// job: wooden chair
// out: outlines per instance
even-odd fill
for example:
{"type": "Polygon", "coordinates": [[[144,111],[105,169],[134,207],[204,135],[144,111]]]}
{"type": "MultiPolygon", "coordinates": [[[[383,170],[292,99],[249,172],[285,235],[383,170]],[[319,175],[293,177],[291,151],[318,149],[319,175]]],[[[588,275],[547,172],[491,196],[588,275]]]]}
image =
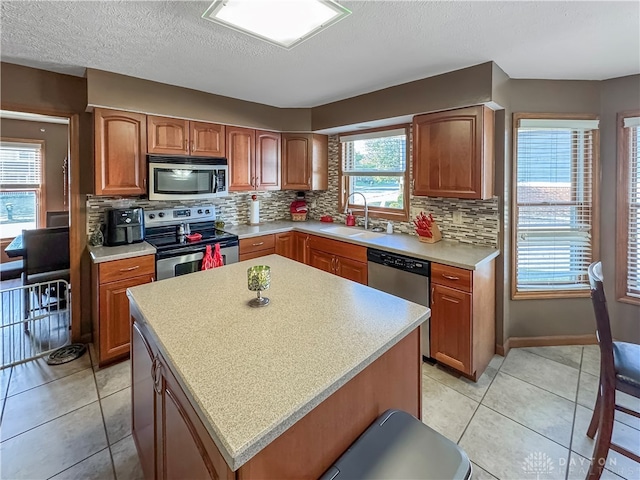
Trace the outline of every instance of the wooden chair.
{"type": "MultiPolygon", "coordinates": [[[[70,257],[69,250],[69,227],[61,227],[30,230],[23,230],[23,243],[26,253],[24,260],[24,271],[22,275],[22,285],[30,285],[58,280],[69,280],[70,257]]],[[[32,308],[32,299],[29,294],[29,290],[25,289],[24,302],[24,318],[28,319],[32,308]]],[[[41,292],[36,292],[38,307],[40,307],[41,292]]],[[[62,291],[58,285],[59,295],[67,293],[62,291]]],[[[27,325],[25,321],[25,331],[27,331],[27,325]]]]}
{"type": "Polygon", "coordinates": [[[640,345],[623,342],[613,342],[612,337],[610,323],[603,285],[603,280],[601,262],[591,264],[588,270],[591,288],[591,296],[596,318],[597,334],[601,357],[599,389],[594,412],[587,433],[588,437],[593,438],[597,434],[591,465],[587,476],[588,480],[598,480],[606,464],[609,448],[635,461],[640,463],[640,457],[634,453],[618,445],[611,442],[613,430],[615,410],[640,418],[640,413],[616,404],[615,400],[616,390],[640,399],[640,345]]]}

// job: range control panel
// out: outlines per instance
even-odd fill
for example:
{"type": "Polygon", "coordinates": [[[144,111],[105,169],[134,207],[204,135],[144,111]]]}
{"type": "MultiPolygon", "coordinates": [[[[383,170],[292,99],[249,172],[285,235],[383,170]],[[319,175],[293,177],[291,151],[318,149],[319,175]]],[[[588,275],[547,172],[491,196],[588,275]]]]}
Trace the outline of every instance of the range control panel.
{"type": "Polygon", "coordinates": [[[145,223],[147,227],[176,224],[183,222],[194,222],[215,221],[216,215],[214,206],[199,206],[195,207],[181,207],[158,210],[145,210],[145,223]]]}

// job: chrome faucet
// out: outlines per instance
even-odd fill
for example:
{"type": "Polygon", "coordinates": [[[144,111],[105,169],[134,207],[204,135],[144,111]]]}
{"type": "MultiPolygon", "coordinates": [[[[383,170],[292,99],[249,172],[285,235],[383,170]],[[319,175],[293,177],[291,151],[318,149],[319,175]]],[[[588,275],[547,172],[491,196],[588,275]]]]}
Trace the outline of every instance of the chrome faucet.
{"type": "Polygon", "coordinates": [[[354,192],[350,194],[349,194],[346,200],[345,205],[345,209],[344,213],[346,214],[348,209],[349,199],[351,197],[356,194],[357,194],[361,195],[364,201],[364,229],[367,230],[368,228],[368,211],[367,200],[365,196],[360,192],[354,192]]]}

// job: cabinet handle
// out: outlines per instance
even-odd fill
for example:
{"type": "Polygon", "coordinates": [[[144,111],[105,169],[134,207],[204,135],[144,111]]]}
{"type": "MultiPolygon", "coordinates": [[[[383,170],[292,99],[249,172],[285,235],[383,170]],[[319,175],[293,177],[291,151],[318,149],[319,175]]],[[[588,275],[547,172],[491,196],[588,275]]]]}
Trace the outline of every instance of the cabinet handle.
{"type": "Polygon", "coordinates": [[[196,141],[191,141],[191,153],[195,152],[196,151],[195,142],[196,141]]]}
{"type": "Polygon", "coordinates": [[[187,143],[189,143],[188,139],[185,138],[184,143],[184,149],[187,150],[189,149],[189,144],[187,143]]]}
{"type": "Polygon", "coordinates": [[[431,305],[434,305],[435,303],[435,299],[434,292],[435,288],[433,287],[432,286],[431,293],[431,305]]]}
{"type": "Polygon", "coordinates": [[[263,242],[255,243],[252,244],[252,246],[260,246],[264,244],[264,240],[263,242]]]}
{"type": "Polygon", "coordinates": [[[259,178],[257,175],[255,178],[255,188],[258,188],[260,184],[259,179],[259,178]]]}
{"type": "Polygon", "coordinates": [[[307,184],[310,186],[311,186],[311,175],[310,177],[309,175],[307,184]]]}
{"type": "Polygon", "coordinates": [[[156,362],[156,366],[153,379],[154,379],[154,390],[157,394],[161,394],[161,376],[162,365],[160,362],[156,362]]]}
{"type": "Polygon", "coordinates": [[[147,180],[145,177],[143,180],[143,187],[146,192],[147,186],[147,180]]]}
{"type": "Polygon", "coordinates": [[[411,184],[411,189],[414,190],[415,190],[415,179],[416,178],[412,179],[411,184]]]}
{"type": "Polygon", "coordinates": [[[126,272],[135,270],[141,267],[139,265],[131,267],[118,270],[121,272],[126,272]]]}
{"type": "Polygon", "coordinates": [[[442,277],[443,277],[450,280],[457,280],[461,279],[459,277],[443,274],[442,273],[442,277]]]}

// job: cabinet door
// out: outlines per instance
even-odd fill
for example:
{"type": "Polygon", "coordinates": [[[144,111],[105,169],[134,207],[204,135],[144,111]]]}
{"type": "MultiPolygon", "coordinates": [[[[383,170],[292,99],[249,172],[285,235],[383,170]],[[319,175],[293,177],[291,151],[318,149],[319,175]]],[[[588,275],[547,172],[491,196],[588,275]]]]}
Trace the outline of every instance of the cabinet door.
{"type": "Polygon", "coordinates": [[[190,121],[189,123],[190,129],[190,154],[196,156],[200,156],[225,157],[225,125],[203,122],[190,121]]]}
{"type": "Polygon", "coordinates": [[[316,268],[323,270],[330,273],[335,273],[335,257],[332,255],[325,252],[313,249],[309,249],[309,265],[316,268]]]}
{"type": "Polygon", "coordinates": [[[218,479],[233,478],[233,473],[227,467],[222,457],[206,429],[162,357],[157,356],[157,387],[160,391],[161,405],[158,411],[159,420],[158,457],[158,470],[163,473],[161,478],[170,479],[218,479]]]}
{"type": "Polygon", "coordinates": [[[357,262],[350,259],[337,256],[335,262],[336,274],[342,277],[362,284],[367,285],[368,281],[368,268],[366,263],[357,262]]]}
{"type": "Polygon", "coordinates": [[[453,368],[469,375],[473,374],[471,362],[471,334],[472,330],[471,317],[471,294],[437,284],[433,284],[431,306],[432,311],[431,322],[431,354],[434,359],[453,368]]]}
{"type": "Polygon", "coordinates": [[[229,191],[246,191],[255,189],[254,185],[255,137],[255,130],[245,128],[226,126],[226,145],[227,157],[229,164],[229,176],[230,180],[229,191]]]}
{"type": "Polygon", "coordinates": [[[132,386],[132,434],[136,444],[145,478],[150,479],[155,478],[156,454],[155,441],[156,394],[154,390],[154,382],[153,371],[155,367],[154,357],[156,353],[144,337],[138,324],[134,322],[132,327],[131,352],[132,386]]]}
{"type": "Polygon", "coordinates": [[[126,295],[127,288],[148,283],[154,280],[153,275],[145,275],[132,278],[104,284],[99,286],[99,315],[100,343],[99,347],[100,355],[100,364],[122,356],[126,356],[129,352],[131,328],[129,308],[129,301],[126,295]]]}
{"type": "Polygon", "coordinates": [[[255,131],[256,148],[255,157],[255,185],[258,190],[279,190],[281,177],[281,135],[277,133],[265,131],[255,131]]]}
{"type": "Polygon", "coordinates": [[[94,113],[94,131],[95,195],[141,195],[146,193],[146,170],[147,132],[146,115],[95,108],[94,113]]]}
{"type": "Polygon", "coordinates": [[[275,253],[284,257],[295,260],[295,242],[294,238],[295,236],[295,232],[286,232],[286,233],[275,234],[275,253]]]}
{"type": "Polygon", "coordinates": [[[294,244],[295,259],[299,262],[306,264],[310,264],[308,259],[309,255],[309,235],[301,232],[294,232],[294,238],[295,246],[294,244]]]}
{"type": "Polygon", "coordinates": [[[189,121],[185,120],[166,117],[147,116],[148,138],[148,149],[149,153],[160,154],[172,154],[185,155],[189,153],[188,137],[189,133],[189,121]]]}
{"type": "Polygon", "coordinates": [[[311,179],[312,173],[311,166],[311,136],[308,134],[282,134],[282,189],[294,189],[307,190],[311,189],[311,179]]]}
{"type": "Polygon", "coordinates": [[[414,190],[413,194],[438,197],[469,198],[489,198],[493,192],[484,192],[484,176],[493,176],[492,170],[486,171],[483,138],[483,106],[479,106],[423,115],[414,117],[414,190]]]}

